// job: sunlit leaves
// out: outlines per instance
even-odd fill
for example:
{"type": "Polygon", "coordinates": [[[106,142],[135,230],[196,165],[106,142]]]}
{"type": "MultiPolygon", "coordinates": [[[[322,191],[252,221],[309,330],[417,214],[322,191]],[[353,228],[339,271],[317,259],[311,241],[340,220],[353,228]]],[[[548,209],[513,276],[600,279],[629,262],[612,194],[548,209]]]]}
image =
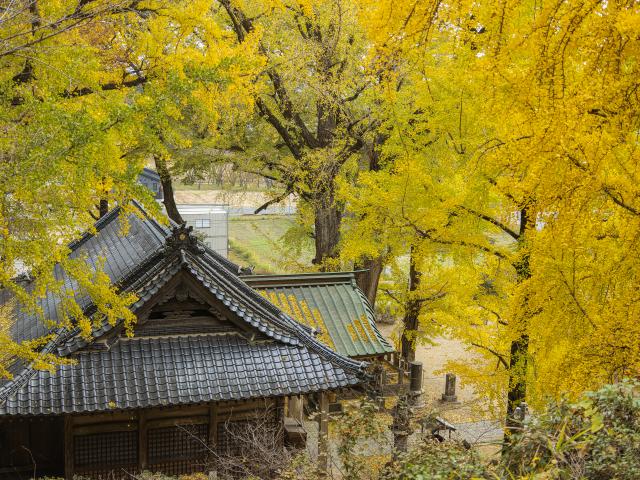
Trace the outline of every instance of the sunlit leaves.
{"type": "MultiPolygon", "coordinates": [[[[170,158],[172,150],[190,145],[194,129],[214,136],[235,110],[251,110],[254,69],[260,69],[264,61],[256,51],[259,31],[249,37],[243,45],[237,45],[216,16],[216,2],[204,0],[186,1],[149,0],[142,2],[99,0],[88,2],[62,0],[55,2],[11,2],[0,18],[0,167],[0,283],[14,294],[25,310],[43,316],[36,301],[48,292],[60,296],[60,327],[78,327],[86,337],[97,323],[123,321],[128,329],[135,318],[127,308],[136,298],[118,293],[100,266],[87,264],[83,258],[68,259],[68,243],[86,230],[92,230],[100,199],[124,206],[132,197],[142,201],[153,214],[160,210],[147,191],[135,183],[138,173],[154,153],[170,158]],[[72,293],[53,273],[56,262],[76,283],[72,293]],[[89,295],[98,311],[90,318],[78,302],[79,294],[89,295]],[[19,273],[28,273],[33,282],[26,284],[15,280],[19,273]]],[[[17,356],[37,362],[37,366],[50,365],[51,355],[38,356],[43,343],[10,344],[8,330],[4,329],[5,361],[17,356]]],[[[12,312],[8,310],[6,323],[10,329],[12,312]]],[[[50,318],[41,318],[51,328],[50,318]]]]}
{"type": "Polygon", "coordinates": [[[423,309],[424,331],[434,331],[428,323],[434,319],[485,357],[485,362],[456,367],[474,381],[480,392],[498,392],[506,386],[487,374],[492,369],[501,379],[508,364],[511,342],[525,334],[529,340],[529,368],[516,374],[526,378],[532,403],[566,392],[573,394],[640,371],[638,316],[638,237],[640,233],[638,132],[640,128],[640,40],[634,30],[640,20],[638,4],[622,2],[489,2],[364,2],[363,21],[376,48],[371,52],[379,62],[394,62],[403,88],[383,83],[379,92],[386,104],[389,141],[385,148],[387,171],[365,177],[359,190],[343,192],[358,215],[345,249],[352,256],[388,248],[397,258],[407,254],[409,245],[418,245],[427,290],[438,278],[451,294],[423,309]],[[524,236],[519,236],[518,213],[525,208],[532,221],[524,236]],[[529,261],[526,276],[516,275],[524,257],[529,261]],[[436,254],[442,256],[440,264],[432,260],[436,254]]]}

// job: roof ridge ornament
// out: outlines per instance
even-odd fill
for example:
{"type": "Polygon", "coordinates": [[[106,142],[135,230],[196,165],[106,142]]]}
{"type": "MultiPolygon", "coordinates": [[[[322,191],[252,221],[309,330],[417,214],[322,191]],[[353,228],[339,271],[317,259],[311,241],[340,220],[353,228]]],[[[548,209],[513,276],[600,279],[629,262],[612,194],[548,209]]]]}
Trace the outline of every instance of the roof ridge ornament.
{"type": "Polygon", "coordinates": [[[186,222],[183,223],[172,228],[171,233],[166,239],[166,243],[168,250],[177,251],[181,250],[184,251],[189,251],[196,254],[203,254],[205,251],[204,247],[200,244],[198,239],[193,232],[193,226],[187,226],[186,222]]]}

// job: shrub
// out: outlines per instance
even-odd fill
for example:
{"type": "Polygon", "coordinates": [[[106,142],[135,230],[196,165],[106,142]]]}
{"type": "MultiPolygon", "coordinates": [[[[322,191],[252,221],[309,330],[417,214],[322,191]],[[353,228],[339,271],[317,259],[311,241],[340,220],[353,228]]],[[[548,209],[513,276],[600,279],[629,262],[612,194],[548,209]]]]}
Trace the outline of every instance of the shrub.
{"type": "Polygon", "coordinates": [[[515,475],[530,475],[545,471],[548,478],[598,480],[632,480],[640,478],[640,399],[638,395],[640,385],[638,381],[628,380],[617,384],[608,385],[595,392],[586,393],[578,403],[561,402],[551,405],[545,414],[533,420],[521,434],[515,435],[513,443],[505,453],[503,460],[505,470],[515,475]]]}
{"type": "Polygon", "coordinates": [[[403,455],[387,466],[381,475],[379,480],[394,480],[398,479],[409,480],[460,480],[493,478],[483,464],[475,451],[466,449],[461,443],[449,442],[426,441],[418,447],[403,455]]]}

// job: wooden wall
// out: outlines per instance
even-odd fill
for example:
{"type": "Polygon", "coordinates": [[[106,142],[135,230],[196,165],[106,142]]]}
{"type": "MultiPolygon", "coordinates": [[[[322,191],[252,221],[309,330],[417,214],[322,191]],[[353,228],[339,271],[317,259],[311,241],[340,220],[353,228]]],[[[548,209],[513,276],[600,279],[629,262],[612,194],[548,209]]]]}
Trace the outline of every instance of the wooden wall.
{"type": "Polygon", "coordinates": [[[264,399],[248,402],[232,402],[182,407],[171,407],[140,410],[131,412],[118,412],[65,417],[65,447],[64,460],[66,477],[71,479],[74,474],[96,478],[109,475],[113,478],[130,478],[130,474],[143,470],[156,471],[175,475],[215,469],[212,452],[234,451],[233,439],[227,434],[230,425],[243,423],[258,418],[263,419],[267,413],[274,423],[283,422],[283,401],[279,399],[264,399]]]}
{"type": "Polygon", "coordinates": [[[29,479],[35,475],[40,476],[49,475],[53,476],[63,474],[64,466],[63,441],[63,420],[59,417],[41,417],[39,418],[0,420],[0,479],[10,479],[14,480],[29,479]]]}

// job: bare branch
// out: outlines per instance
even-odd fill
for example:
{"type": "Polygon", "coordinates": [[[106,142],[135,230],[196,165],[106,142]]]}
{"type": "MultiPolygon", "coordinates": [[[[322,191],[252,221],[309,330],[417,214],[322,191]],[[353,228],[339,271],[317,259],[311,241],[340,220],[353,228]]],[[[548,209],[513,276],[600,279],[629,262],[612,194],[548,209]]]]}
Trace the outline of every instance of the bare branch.
{"type": "Polygon", "coordinates": [[[293,191],[290,185],[283,193],[269,200],[257,208],[254,212],[255,215],[266,209],[271,205],[275,204],[280,202],[289,196],[293,191]]]}

